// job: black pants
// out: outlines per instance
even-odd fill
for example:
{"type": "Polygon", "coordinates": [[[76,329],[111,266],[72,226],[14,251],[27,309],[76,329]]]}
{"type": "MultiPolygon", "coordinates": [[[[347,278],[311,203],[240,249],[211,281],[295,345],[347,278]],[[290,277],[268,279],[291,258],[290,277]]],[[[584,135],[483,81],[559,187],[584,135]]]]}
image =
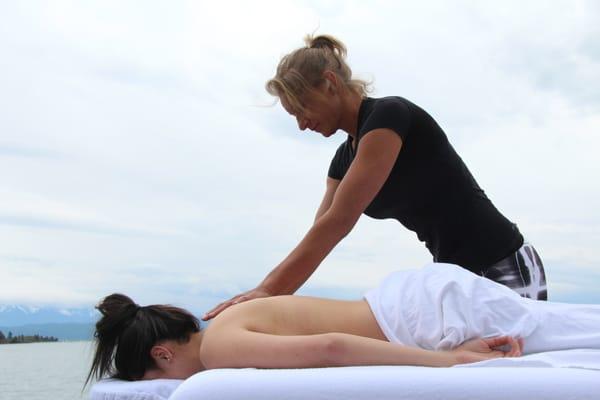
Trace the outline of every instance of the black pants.
{"type": "Polygon", "coordinates": [[[486,269],[482,274],[485,277],[503,285],[507,286],[515,291],[523,297],[539,300],[546,300],[548,299],[545,273],[541,259],[533,246],[528,243],[524,243],[523,246],[514,253],[486,269]]]}

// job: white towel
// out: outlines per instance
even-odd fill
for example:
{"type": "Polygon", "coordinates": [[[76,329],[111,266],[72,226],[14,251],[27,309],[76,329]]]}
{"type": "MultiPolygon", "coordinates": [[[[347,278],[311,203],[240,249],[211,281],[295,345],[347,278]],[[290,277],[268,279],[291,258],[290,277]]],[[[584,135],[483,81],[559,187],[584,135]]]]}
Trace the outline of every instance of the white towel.
{"type": "Polygon", "coordinates": [[[420,269],[392,273],[376,288],[367,292],[365,296],[384,334],[392,342],[429,349],[450,349],[471,338],[507,335],[524,338],[524,354],[576,348],[600,349],[600,305],[589,305],[543,302],[523,298],[510,289],[452,264],[432,263],[420,269]]]}

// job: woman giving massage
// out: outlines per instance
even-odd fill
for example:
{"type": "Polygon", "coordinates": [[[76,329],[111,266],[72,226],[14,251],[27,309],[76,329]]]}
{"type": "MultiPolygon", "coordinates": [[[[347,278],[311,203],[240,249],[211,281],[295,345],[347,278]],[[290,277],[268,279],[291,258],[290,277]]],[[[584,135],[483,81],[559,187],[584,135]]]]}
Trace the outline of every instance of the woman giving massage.
{"type": "Polygon", "coordinates": [[[206,320],[211,319],[229,306],[255,298],[293,294],[304,284],[327,256],[352,230],[362,214],[378,219],[395,219],[424,242],[435,262],[456,264],[468,270],[510,287],[524,297],[541,300],[547,300],[546,278],[542,261],[534,247],[526,241],[518,228],[497,209],[479,185],[438,124],[425,110],[405,98],[396,96],[373,98],[367,96],[368,83],[355,78],[346,60],[346,47],[340,40],[327,35],[306,38],[306,45],[281,58],[274,77],[266,83],[266,90],[278,99],[287,113],[296,120],[300,131],[311,130],[328,139],[340,131],[345,133],[347,138],[337,149],[327,172],[326,189],[312,225],[298,245],[254,288],[219,304],[202,317],[206,320]]]}
{"type": "Polygon", "coordinates": [[[362,300],[346,301],[288,295],[256,299],[234,305],[218,315],[205,330],[200,331],[198,320],[186,310],[166,305],[139,306],[126,296],[119,294],[108,295],[97,307],[103,315],[96,325],[96,351],[88,378],[109,376],[126,380],[166,378],[184,379],[204,369],[253,367],[258,368],[294,368],[363,365],[414,365],[443,367],[495,358],[547,351],[577,348],[600,348],[600,305],[588,305],[541,302],[521,297],[509,288],[452,264],[433,263],[421,269],[391,273],[377,288],[367,292],[362,300]]]}

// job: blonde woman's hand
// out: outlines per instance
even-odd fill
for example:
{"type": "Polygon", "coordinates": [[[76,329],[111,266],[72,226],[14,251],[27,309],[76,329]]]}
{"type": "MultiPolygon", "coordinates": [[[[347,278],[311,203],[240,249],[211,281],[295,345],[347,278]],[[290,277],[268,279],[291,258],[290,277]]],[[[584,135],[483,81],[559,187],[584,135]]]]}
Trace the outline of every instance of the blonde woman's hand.
{"type": "Polygon", "coordinates": [[[455,357],[456,364],[471,363],[495,358],[506,357],[516,357],[522,355],[523,339],[509,336],[500,336],[498,337],[473,339],[465,342],[451,351],[455,357]]]}
{"type": "Polygon", "coordinates": [[[211,319],[215,317],[224,310],[229,307],[236,304],[253,299],[260,298],[268,297],[272,296],[264,287],[258,287],[253,289],[235,296],[227,301],[221,303],[205,314],[202,318],[202,320],[206,321],[211,319]]]}

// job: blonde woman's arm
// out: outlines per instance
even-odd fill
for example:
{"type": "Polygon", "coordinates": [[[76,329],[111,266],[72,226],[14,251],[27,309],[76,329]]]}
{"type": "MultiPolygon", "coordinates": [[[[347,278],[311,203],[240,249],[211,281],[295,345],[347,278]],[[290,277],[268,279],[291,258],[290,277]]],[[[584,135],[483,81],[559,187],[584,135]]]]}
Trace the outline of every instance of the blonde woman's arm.
{"type": "Polygon", "coordinates": [[[324,206],[319,209],[318,218],[301,241],[282,262],[273,269],[256,288],[236,296],[218,305],[206,314],[202,319],[211,319],[230,306],[250,299],[275,295],[292,294],[309,278],[323,260],[331,251],[352,229],[363,212],[375,197],[387,179],[402,147],[402,141],[399,135],[390,129],[375,129],[362,137],[356,156],[344,177],[338,184],[332,183],[331,199],[325,198],[324,205],[331,201],[326,210],[324,206]]]}
{"type": "Polygon", "coordinates": [[[326,191],[319,207],[316,214],[314,221],[315,222],[329,209],[333,200],[336,191],[341,181],[328,177],[327,176],[326,185],[326,191]]]}

